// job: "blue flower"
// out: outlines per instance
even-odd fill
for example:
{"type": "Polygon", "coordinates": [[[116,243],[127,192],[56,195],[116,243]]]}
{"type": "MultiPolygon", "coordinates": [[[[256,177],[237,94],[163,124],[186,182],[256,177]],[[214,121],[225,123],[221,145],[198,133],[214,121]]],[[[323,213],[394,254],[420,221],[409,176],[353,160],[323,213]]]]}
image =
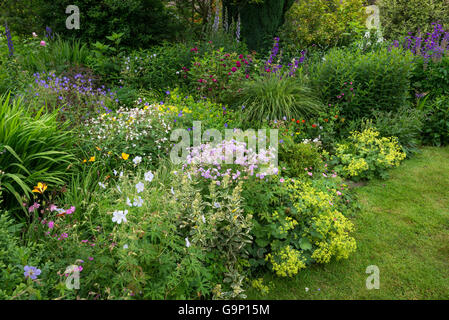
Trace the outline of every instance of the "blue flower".
{"type": "Polygon", "coordinates": [[[25,266],[24,269],[25,272],[24,273],[25,278],[31,278],[33,280],[37,278],[37,276],[41,274],[41,270],[36,268],[36,267],[29,266],[25,266]]]}

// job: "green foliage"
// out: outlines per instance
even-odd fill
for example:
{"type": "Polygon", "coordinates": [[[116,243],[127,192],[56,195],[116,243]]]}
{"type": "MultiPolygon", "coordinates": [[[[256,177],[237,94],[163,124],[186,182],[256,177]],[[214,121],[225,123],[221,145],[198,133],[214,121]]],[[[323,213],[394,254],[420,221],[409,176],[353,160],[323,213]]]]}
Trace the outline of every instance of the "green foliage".
{"type": "Polygon", "coordinates": [[[411,80],[413,93],[420,96],[423,95],[428,95],[433,98],[444,95],[449,95],[449,55],[445,55],[441,58],[436,60],[430,59],[426,60],[420,56],[415,57],[414,66],[411,80]]]}
{"type": "Polygon", "coordinates": [[[433,30],[429,23],[440,21],[443,26],[448,27],[449,25],[449,2],[446,0],[429,0],[425,1],[419,0],[380,0],[378,4],[380,11],[381,26],[386,37],[390,39],[397,39],[402,36],[406,36],[410,32],[414,34],[421,32],[424,34],[433,30]]]}
{"type": "Polygon", "coordinates": [[[125,84],[138,88],[143,88],[149,90],[163,91],[163,90],[176,87],[180,85],[185,81],[182,72],[182,68],[190,65],[190,61],[193,54],[186,45],[179,43],[174,44],[170,43],[165,43],[162,45],[146,50],[135,51],[123,58],[124,60],[122,64],[121,77],[125,84]]]}
{"type": "Polygon", "coordinates": [[[399,144],[396,137],[380,137],[379,132],[369,127],[362,132],[352,132],[350,137],[345,141],[337,145],[335,155],[331,157],[333,164],[336,164],[335,170],[344,176],[356,181],[363,179],[372,179],[376,177],[387,178],[387,169],[399,166],[401,161],[405,159],[406,155],[399,144]]]}
{"type": "Polygon", "coordinates": [[[289,177],[300,177],[305,175],[310,170],[322,172],[324,168],[324,164],[321,158],[321,154],[318,147],[315,143],[295,143],[291,137],[285,137],[280,145],[279,154],[280,165],[286,169],[282,171],[289,177]]]}
{"type": "Polygon", "coordinates": [[[88,60],[89,53],[86,44],[82,44],[80,40],[64,40],[57,36],[55,40],[46,39],[46,45],[44,46],[40,45],[40,41],[37,39],[25,39],[21,47],[22,49],[19,54],[18,61],[23,67],[25,69],[31,72],[55,72],[59,75],[64,71],[72,67],[86,65],[88,60]]]}
{"type": "Polygon", "coordinates": [[[286,14],[286,21],[282,29],[283,36],[288,42],[289,46],[293,46],[305,48],[314,45],[324,48],[349,44],[354,36],[358,35],[361,31],[365,29],[364,25],[367,17],[364,6],[364,0],[348,0],[344,1],[336,0],[314,0],[310,1],[296,1],[286,14]]]}
{"type": "Polygon", "coordinates": [[[266,51],[272,43],[272,40],[278,30],[284,23],[284,16],[295,0],[274,0],[254,1],[239,3],[232,0],[226,0],[222,3],[228,10],[230,16],[237,20],[238,15],[240,14],[241,20],[241,31],[242,39],[247,43],[249,50],[256,50],[260,52],[266,51]]]}
{"type": "Polygon", "coordinates": [[[293,182],[287,182],[281,187],[271,189],[277,197],[273,202],[271,211],[258,210],[253,232],[255,239],[253,250],[256,254],[250,262],[255,265],[269,263],[273,272],[280,276],[293,276],[313,262],[322,263],[329,263],[332,257],[338,259],[345,258],[356,249],[355,239],[348,235],[353,229],[353,224],[342,214],[348,211],[346,204],[347,195],[341,192],[345,190],[340,178],[328,178],[308,181],[297,180],[293,182]]]}
{"type": "Polygon", "coordinates": [[[449,144],[449,96],[441,96],[426,103],[420,108],[425,112],[426,116],[422,132],[423,132],[423,142],[431,145],[440,146],[449,144]]]}
{"type": "Polygon", "coordinates": [[[363,54],[359,52],[351,52],[347,50],[337,49],[332,50],[324,57],[322,62],[312,67],[312,73],[311,77],[314,88],[319,92],[324,103],[340,106],[342,115],[348,119],[355,119],[364,116],[369,117],[374,110],[389,111],[396,111],[407,103],[409,96],[411,72],[413,67],[412,63],[412,56],[394,48],[391,51],[384,49],[363,54]]]}
{"type": "Polygon", "coordinates": [[[36,9],[44,22],[44,26],[48,25],[57,33],[69,37],[75,37],[85,42],[91,42],[102,41],[113,32],[118,34],[123,33],[122,45],[130,47],[144,47],[156,44],[164,40],[173,38],[178,28],[172,15],[161,0],[131,0],[127,1],[113,0],[103,0],[93,2],[89,0],[76,0],[74,1],[64,0],[55,2],[43,1],[37,9],[36,9]],[[65,23],[68,16],[65,14],[65,10],[68,5],[75,5],[79,7],[80,13],[80,29],[67,29],[65,23]]]}
{"type": "Polygon", "coordinates": [[[5,204],[10,207],[15,200],[22,208],[22,195],[29,199],[32,187],[40,181],[52,186],[62,185],[68,174],[67,168],[73,158],[70,149],[74,142],[72,132],[66,131],[67,123],[61,125],[57,120],[57,112],[45,114],[42,108],[36,115],[32,116],[27,112],[27,107],[22,100],[10,101],[10,96],[2,96],[0,100],[0,149],[2,153],[0,160],[0,170],[4,172],[0,179],[6,193],[5,204]]]}
{"type": "Polygon", "coordinates": [[[110,112],[117,109],[118,101],[113,91],[102,86],[98,88],[95,77],[89,69],[72,68],[67,70],[63,75],[58,76],[54,73],[34,73],[35,81],[22,93],[26,101],[30,106],[31,111],[38,112],[44,105],[48,112],[58,111],[57,118],[61,121],[70,120],[69,125],[73,127],[81,124],[93,114],[97,114],[101,112],[110,112]]]}
{"type": "Polygon", "coordinates": [[[226,53],[223,48],[214,49],[213,44],[211,48],[202,54],[198,50],[198,55],[194,57],[191,68],[186,70],[191,89],[199,95],[213,98],[221,102],[228,100],[239,91],[243,84],[249,81],[250,77],[253,77],[252,70],[252,66],[254,57],[251,55],[245,55],[234,52],[226,53]]]}
{"type": "Polygon", "coordinates": [[[278,120],[284,118],[307,118],[317,115],[323,108],[321,103],[303,77],[290,77],[286,75],[281,77],[275,74],[269,74],[253,81],[244,83],[240,92],[235,95],[233,103],[235,105],[242,106],[243,112],[243,123],[251,122],[260,124],[263,120],[278,120]]]}
{"type": "MultiPolygon", "coordinates": [[[[398,141],[408,156],[414,153],[418,152],[418,148],[422,140],[422,131],[424,127],[425,116],[423,112],[416,108],[406,107],[402,107],[395,112],[390,111],[390,112],[377,111],[373,112],[373,119],[366,119],[366,122],[362,126],[361,130],[363,130],[372,127],[379,131],[380,135],[384,137],[388,137],[393,136],[398,138],[398,141]]],[[[429,126],[427,122],[425,126],[429,126]]]]}

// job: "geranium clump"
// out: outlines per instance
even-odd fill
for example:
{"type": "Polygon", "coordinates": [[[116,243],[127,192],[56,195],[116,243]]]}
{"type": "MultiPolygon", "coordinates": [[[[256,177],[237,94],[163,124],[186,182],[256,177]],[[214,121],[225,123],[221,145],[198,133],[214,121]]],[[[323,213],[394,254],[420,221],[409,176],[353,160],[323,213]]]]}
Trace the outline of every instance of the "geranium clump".
{"type": "Polygon", "coordinates": [[[272,162],[275,158],[274,148],[260,149],[258,154],[252,150],[247,148],[247,143],[232,139],[230,140],[225,140],[218,144],[207,143],[199,146],[190,148],[187,157],[186,162],[183,166],[183,169],[186,174],[194,173],[193,174],[201,177],[219,182],[223,177],[231,177],[233,181],[237,181],[241,179],[247,179],[252,176],[262,179],[269,175],[278,173],[278,169],[272,162]]]}
{"type": "Polygon", "coordinates": [[[402,149],[396,137],[380,137],[380,133],[374,129],[368,128],[362,132],[354,131],[347,141],[337,144],[335,156],[331,159],[338,164],[334,170],[354,180],[369,179],[376,177],[386,178],[386,170],[400,165],[400,162],[406,158],[406,154],[402,149]]]}

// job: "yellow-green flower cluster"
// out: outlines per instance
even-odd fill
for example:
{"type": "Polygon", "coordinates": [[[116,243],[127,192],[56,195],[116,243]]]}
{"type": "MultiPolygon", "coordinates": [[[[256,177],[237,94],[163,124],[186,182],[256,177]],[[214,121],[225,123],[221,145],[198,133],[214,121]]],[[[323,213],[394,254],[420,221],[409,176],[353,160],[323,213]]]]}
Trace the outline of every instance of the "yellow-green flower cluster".
{"type": "Polygon", "coordinates": [[[256,289],[262,293],[264,295],[269,293],[269,287],[263,283],[263,278],[259,278],[252,281],[252,287],[256,289]]]}
{"type": "Polygon", "coordinates": [[[287,276],[292,277],[298,273],[301,269],[306,268],[305,259],[302,255],[300,251],[294,249],[288,245],[282,249],[278,252],[274,252],[274,254],[267,254],[266,260],[271,262],[273,270],[275,271],[278,276],[287,277],[287,276]]]}
{"type": "Polygon", "coordinates": [[[334,201],[336,202],[335,196],[331,193],[326,193],[316,188],[309,182],[296,181],[289,186],[291,192],[290,196],[298,215],[298,220],[303,221],[304,227],[302,236],[307,238],[313,246],[312,258],[319,263],[328,263],[333,256],[337,259],[346,258],[356,250],[356,243],[354,238],[348,234],[354,230],[353,224],[339,211],[335,209],[334,201]]]}
{"type": "Polygon", "coordinates": [[[371,178],[377,175],[382,175],[386,169],[399,166],[400,162],[405,159],[406,155],[399,144],[396,137],[380,137],[380,133],[372,128],[368,128],[362,132],[355,131],[351,133],[348,141],[337,145],[335,156],[341,164],[341,170],[344,176],[350,177],[371,178]]]}

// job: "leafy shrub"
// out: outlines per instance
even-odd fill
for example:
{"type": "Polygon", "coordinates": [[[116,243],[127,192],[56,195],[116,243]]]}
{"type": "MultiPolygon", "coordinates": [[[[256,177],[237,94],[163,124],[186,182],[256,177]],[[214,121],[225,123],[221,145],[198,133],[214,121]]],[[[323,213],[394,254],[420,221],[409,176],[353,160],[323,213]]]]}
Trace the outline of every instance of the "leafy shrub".
{"type": "Polygon", "coordinates": [[[414,69],[411,80],[413,92],[413,94],[418,98],[428,94],[432,99],[443,95],[449,95],[449,74],[447,70],[449,70],[449,54],[436,60],[427,59],[420,57],[415,58],[414,69]]]}
{"type": "Polygon", "coordinates": [[[321,154],[316,144],[314,143],[295,143],[292,138],[285,137],[280,144],[279,155],[280,165],[285,167],[284,173],[290,177],[300,177],[306,174],[310,168],[316,171],[322,171],[324,164],[321,158],[321,154]]]}
{"type": "Polygon", "coordinates": [[[105,0],[97,1],[93,4],[90,0],[81,0],[71,1],[66,0],[55,2],[41,1],[36,10],[38,16],[42,18],[44,25],[52,27],[55,32],[68,37],[74,36],[84,42],[92,42],[101,41],[112,32],[123,33],[123,45],[131,47],[147,47],[169,39],[173,38],[178,28],[173,16],[161,0],[132,0],[124,2],[117,0],[105,0]],[[68,5],[74,5],[78,6],[81,13],[80,24],[80,29],[67,29],[65,22],[68,16],[64,14],[65,10],[68,5]]]}
{"type": "Polygon", "coordinates": [[[184,44],[180,43],[175,44],[169,43],[164,43],[163,45],[147,50],[135,51],[125,58],[122,68],[121,76],[125,84],[138,88],[151,89],[160,91],[180,86],[184,81],[181,72],[183,66],[189,66],[193,54],[184,44]]]}
{"type": "MultiPolygon", "coordinates": [[[[200,96],[206,96],[222,102],[240,90],[242,83],[253,77],[252,70],[252,64],[255,63],[252,55],[237,54],[236,52],[226,53],[223,48],[205,51],[201,56],[199,52],[194,58],[190,69],[184,68],[191,88],[200,96]]],[[[190,50],[198,52],[196,47],[190,50]]]]}
{"type": "Polygon", "coordinates": [[[397,167],[406,156],[398,142],[396,137],[380,137],[379,132],[369,127],[362,132],[352,132],[351,136],[345,141],[337,145],[336,150],[336,154],[332,157],[332,161],[338,165],[335,168],[336,171],[354,180],[368,179],[372,179],[376,177],[386,178],[387,174],[386,170],[390,168],[397,167]]]}
{"type": "Polygon", "coordinates": [[[405,105],[409,96],[411,71],[413,67],[411,54],[403,54],[399,49],[393,48],[392,50],[382,49],[378,51],[362,54],[339,49],[332,50],[326,55],[321,63],[313,66],[311,79],[314,87],[320,94],[322,100],[328,104],[337,105],[341,108],[342,115],[348,119],[353,119],[365,116],[369,117],[373,110],[394,111],[405,105]]]}
{"type": "Polygon", "coordinates": [[[242,122],[246,123],[251,122],[260,124],[263,120],[273,120],[297,118],[308,118],[317,114],[322,108],[322,104],[308,85],[304,78],[291,77],[285,76],[281,77],[271,72],[270,74],[250,82],[244,84],[240,92],[236,94],[233,104],[242,106],[243,112],[243,117],[242,122]]]}
{"type": "Polygon", "coordinates": [[[422,132],[423,134],[423,142],[427,144],[439,146],[445,145],[449,144],[449,100],[448,96],[441,96],[430,102],[424,104],[423,111],[425,112],[426,116],[422,132]]]}
{"type": "Polygon", "coordinates": [[[387,137],[393,136],[398,138],[398,141],[408,156],[418,151],[418,148],[422,140],[422,132],[425,120],[424,113],[419,109],[407,107],[403,107],[395,112],[390,112],[374,111],[372,119],[367,119],[365,123],[362,126],[361,130],[371,127],[380,133],[380,136],[387,137]]]}
{"type": "Polygon", "coordinates": [[[0,160],[0,170],[5,172],[0,178],[6,193],[5,201],[6,205],[11,205],[14,198],[22,207],[22,195],[29,199],[32,190],[29,186],[34,186],[40,181],[53,185],[62,185],[68,174],[67,168],[73,158],[70,149],[74,142],[72,133],[67,130],[67,123],[61,124],[57,122],[57,112],[43,114],[42,108],[35,116],[31,116],[22,100],[10,101],[10,96],[3,96],[0,100],[0,149],[2,153],[0,160]]]}
{"type": "Polygon", "coordinates": [[[381,25],[385,35],[392,39],[397,39],[402,36],[406,35],[410,32],[414,34],[419,33],[417,32],[427,33],[431,31],[429,24],[431,22],[440,21],[443,25],[448,26],[449,20],[449,8],[447,0],[431,0],[427,1],[413,0],[382,0],[378,2],[380,14],[381,25]]]}
{"type": "Polygon", "coordinates": [[[346,45],[351,42],[352,38],[363,30],[367,16],[365,12],[364,4],[364,0],[349,0],[345,1],[335,0],[314,0],[310,1],[296,1],[286,14],[286,21],[283,27],[283,38],[287,39],[291,45],[304,48],[314,45],[324,48],[332,47],[338,45],[346,45]]]}

